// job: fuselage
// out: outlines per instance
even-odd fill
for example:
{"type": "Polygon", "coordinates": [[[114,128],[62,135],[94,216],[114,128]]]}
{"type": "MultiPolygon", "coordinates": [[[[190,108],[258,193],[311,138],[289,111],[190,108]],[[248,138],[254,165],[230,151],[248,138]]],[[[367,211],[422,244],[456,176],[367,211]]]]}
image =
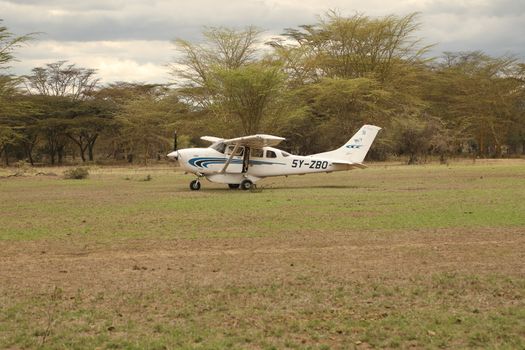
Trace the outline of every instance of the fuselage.
{"type": "Polygon", "coordinates": [[[223,149],[212,146],[205,148],[198,148],[184,149],[176,151],[179,164],[185,171],[189,172],[207,177],[210,181],[222,183],[238,183],[241,179],[246,178],[255,182],[265,177],[293,175],[312,173],[340,171],[350,169],[350,167],[343,164],[333,164],[331,160],[320,157],[312,156],[305,156],[293,155],[284,151],[271,147],[264,147],[260,149],[251,149],[248,168],[243,174],[243,157],[244,147],[241,147],[232,158],[227,168],[227,172],[222,172],[233,150],[231,146],[223,149]]]}

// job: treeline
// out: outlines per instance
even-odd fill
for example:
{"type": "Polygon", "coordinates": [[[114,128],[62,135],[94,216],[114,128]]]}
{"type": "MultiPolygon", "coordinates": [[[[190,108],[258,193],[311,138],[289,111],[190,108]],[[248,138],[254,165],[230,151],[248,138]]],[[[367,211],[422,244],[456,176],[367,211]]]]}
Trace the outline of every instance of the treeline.
{"type": "MultiPolygon", "coordinates": [[[[65,161],[142,161],[161,159],[172,147],[174,130],[179,134],[179,147],[200,145],[199,137],[206,134],[227,137],[264,132],[286,137],[288,150],[302,154],[315,153],[340,146],[364,123],[376,124],[384,129],[369,155],[377,161],[404,154],[410,163],[423,161],[429,156],[435,156],[444,161],[451,156],[494,157],[523,155],[525,150],[525,65],[512,56],[492,57],[481,52],[444,53],[441,57],[429,58],[430,46],[425,46],[417,35],[419,25],[416,14],[373,18],[364,15],[344,16],[329,11],[315,23],[287,29],[278,37],[263,43],[261,31],[253,26],[238,30],[226,28],[204,28],[202,42],[190,42],[180,39],[173,42],[179,54],[170,67],[173,84],[165,85],[121,82],[101,86],[95,70],[60,61],[34,68],[28,76],[16,77],[5,74],[0,76],[0,152],[5,164],[16,161],[35,163],[59,164],[65,161]]],[[[14,58],[14,51],[32,37],[12,35],[5,26],[0,26],[0,66],[5,69],[14,58]]]]}

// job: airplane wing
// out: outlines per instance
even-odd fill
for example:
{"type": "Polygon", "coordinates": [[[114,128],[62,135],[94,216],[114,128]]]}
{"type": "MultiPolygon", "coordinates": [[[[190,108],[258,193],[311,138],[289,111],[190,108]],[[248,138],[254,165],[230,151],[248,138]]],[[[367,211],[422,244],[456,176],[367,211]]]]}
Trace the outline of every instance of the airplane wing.
{"type": "Polygon", "coordinates": [[[285,138],[264,134],[257,134],[253,135],[224,140],[222,141],[226,144],[230,145],[232,144],[242,146],[246,146],[252,148],[260,148],[270,146],[275,146],[282,142],[285,138]]]}
{"type": "Polygon", "coordinates": [[[333,160],[335,161],[330,161],[332,164],[337,165],[346,165],[350,167],[360,168],[362,169],[367,168],[367,166],[361,163],[357,163],[348,161],[343,161],[333,160]]]}
{"type": "Polygon", "coordinates": [[[237,149],[242,146],[253,148],[260,148],[268,146],[274,146],[285,140],[285,138],[264,134],[258,134],[236,138],[231,139],[223,140],[224,143],[228,145],[234,145],[234,148],[226,162],[220,173],[224,173],[228,167],[233,157],[236,153],[237,149]]]}
{"type": "Polygon", "coordinates": [[[199,139],[213,143],[221,141],[225,140],[224,139],[216,137],[210,136],[203,136],[199,139]]]}

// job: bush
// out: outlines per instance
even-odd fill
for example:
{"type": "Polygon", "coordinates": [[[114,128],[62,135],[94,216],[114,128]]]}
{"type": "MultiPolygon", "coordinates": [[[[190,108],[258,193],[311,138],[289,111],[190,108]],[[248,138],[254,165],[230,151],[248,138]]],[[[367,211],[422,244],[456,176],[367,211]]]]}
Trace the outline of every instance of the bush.
{"type": "Polygon", "coordinates": [[[67,179],[84,179],[88,177],[89,176],[89,172],[87,168],[79,167],[75,168],[73,168],[65,171],[64,174],[64,178],[67,179]]]}

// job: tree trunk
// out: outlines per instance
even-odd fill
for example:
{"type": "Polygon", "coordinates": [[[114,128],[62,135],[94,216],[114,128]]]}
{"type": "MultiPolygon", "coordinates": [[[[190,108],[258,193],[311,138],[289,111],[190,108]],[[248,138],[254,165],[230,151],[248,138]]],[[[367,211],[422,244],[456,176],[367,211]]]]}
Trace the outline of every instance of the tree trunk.
{"type": "Polygon", "coordinates": [[[32,153],[37,141],[37,137],[33,137],[31,141],[25,142],[22,144],[26,155],[31,165],[34,166],[34,160],[32,154],[32,153]]]}
{"type": "MultiPolygon", "coordinates": [[[[68,138],[74,142],[78,147],[80,151],[80,155],[83,163],[84,162],[86,161],[85,155],[85,152],[87,145],[84,145],[82,135],[80,136],[78,140],[76,138],[69,134],[66,134],[68,138]]],[[[73,155],[75,154],[74,152],[73,155]]]]}
{"type": "Polygon", "coordinates": [[[409,157],[408,164],[408,165],[412,165],[417,163],[417,155],[413,153],[411,153],[409,157]]]}
{"type": "Polygon", "coordinates": [[[88,149],[88,153],[89,161],[93,161],[94,159],[93,149],[94,147],[94,143],[89,143],[87,147],[88,149]]]}
{"type": "Polygon", "coordinates": [[[144,161],[146,167],[148,165],[147,161],[148,157],[148,144],[146,141],[144,149],[144,161]]]}
{"type": "Polygon", "coordinates": [[[58,164],[62,164],[63,162],[63,156],[64,146],[59,146],[57,149],[58,160],[58,164]]]}
{"type": "Polygon", "coordinates": [[[446,153],[441,153],[440,156],[440,164],[444,165],[448,164],[447,158],[445,154],[446,153]]]}
{"type": "Polygon", "coordinates": [[[34,166],[34,160],[32,156],[32,149],[26,149],[26,154],[28,158],[31,165],[32,166],[34,166]]]}
{"type": "Polygon", "coordinates": [[[5,146],[3,151],[5,159],[5,165],[7,166],[11,165],[9,163],[9,157],[7,148],[9,147],[5,146]]]}
{"type": "Polygon", "coordinates": [[[482,157],[484,153],[484,146],[485,148],[484,143],[483,137],[484,136],[480,135],[478,144],[479,146],[478,152],[480,157],[482,157]]]}
{"type": "Polygon", "coordinates": [[[96,134],[90,138],[88,138],[88,144],[87,142],[88,151],[89,161],[94,161],[94,151],[93,153],[95,143],[98,137],[98,134],[96,134]]]}

